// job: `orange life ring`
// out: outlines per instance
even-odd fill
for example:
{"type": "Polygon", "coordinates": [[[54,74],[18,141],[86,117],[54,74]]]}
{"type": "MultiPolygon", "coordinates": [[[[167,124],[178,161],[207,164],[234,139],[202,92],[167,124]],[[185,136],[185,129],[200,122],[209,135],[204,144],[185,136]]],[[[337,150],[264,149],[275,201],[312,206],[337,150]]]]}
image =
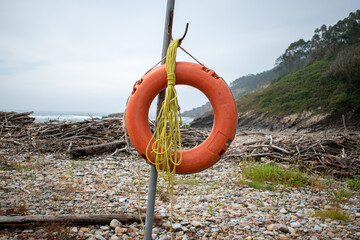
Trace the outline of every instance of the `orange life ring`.
{"type": "MultiPolygon", "coordinates": [[[[182,161],[180,165],[176,167],[176,173],[183,174],[193,173],[201,171],[215,164],[225,152],[234,138],[237,124],[237,113],[234,98],[229,88],[223,79],[218,76],[215,72],[205,67],[198,64],[186,62],[178,62],[175,69],[176,79],[176,85],[189,85],[199,90],[205,94],[211,103],[214,113],[214,124],[211,132],[207,139],[199,145],[191,149],[182,151],[182,161]]],[[[129,97],[126,109],[126,124],[127,132],[132,143],[135,148],[142,157],[146,159],[146,148],[152,136],[148,121],[148,114],[151,103],[161,90],[165,89],[167,85],[167,74],[164,64],[146,73],[141,80],[135,85],[133,91],[129,97]]],[[[148,155],[152,157],[150,153],[152,149],[150,145],[148,155]]],[[[149,160],[154,162],[154,158],[149,160]]]]}

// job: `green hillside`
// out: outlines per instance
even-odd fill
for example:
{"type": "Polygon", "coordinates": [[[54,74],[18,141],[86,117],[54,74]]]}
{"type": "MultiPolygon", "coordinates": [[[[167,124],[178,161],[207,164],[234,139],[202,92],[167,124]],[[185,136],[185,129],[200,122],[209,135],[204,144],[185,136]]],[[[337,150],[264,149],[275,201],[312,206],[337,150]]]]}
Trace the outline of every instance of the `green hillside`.
{"type": "MultiPolygon", "coordinates": [[[[229,85],[236,99],[239,116],[238,123],[240,128],[261,129],[273,130],[278,129],[320,129],[341,128],[345,126],[358,130],[360,126],[360,10],[356,10],[347,17],[332,26],[323,25],[315,30],[311,40],[300,39],[290,44],[286,50],[276,59],[274,68],[256,75],[251,74],[237,79],[229,85]]],[[[213,115],[207,113],[191,122],[191,126],[211,126],[213,119],[213,115]]]]}
{"type": "MultiPolygon", "coordinates": [[[[256,74],[250,74],[241,77],[237,79],[230,83],[230,89],[233,94],[235,99],[236,99],[246,94],[256,91],[265,87],[270,84],[271,80],[279,76],[280,72],[274,69],[266,71],[256,74]]],[[[208,112],[213,110],[209,101],[207,103],[199,107],[193,108],[192,110],[184,111],[181,116],[195,118],[200,116],[208,112]]]]}
{"type": "Polygon", "coordinates": [[[311,111],[315,113],[321,113],[341,111],[360,111],[360,9],[355,13],[351,13],[348,18],[340,21],[335,25],[327,28],[324,24],[320,29],[315,29],[315,34],[312,40],[307,42],[301,39],[291,44],[284,54],[277,59],[277,68],[285,74],[271,81],[270,85],[266,88],[237,99],[237,106],[239,114],[250,111],[257,113],[268,112],[273,115],[283,116],[304,111],[311,111]]]}
{"type": "Polygon", "coordinates": [[[245,76],[243,76],[237,79],[230,83],[230,88],[233,94],[235,99],[240,97],[244,95],[263,88],[270,84],[271,80],[279,76],[280,75],[279,71],[275,71],[275,69],[271,69],[271,70],[266,71],[256,74],[249,74],[245,76]]]}

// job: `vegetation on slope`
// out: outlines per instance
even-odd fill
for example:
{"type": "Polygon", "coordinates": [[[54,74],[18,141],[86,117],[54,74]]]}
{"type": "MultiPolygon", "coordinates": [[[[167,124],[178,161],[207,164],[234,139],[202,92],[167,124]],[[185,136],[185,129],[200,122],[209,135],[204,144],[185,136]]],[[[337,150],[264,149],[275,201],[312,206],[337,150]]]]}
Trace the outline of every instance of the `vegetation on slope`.
{"type": "Polygon", "coordinates": [[[259,91],[245,96],[237,100],[238,112],[243,112],[251,110],[256,113],[269,112],[274,115],[287,115],[304,111],[321,112],[360,110],[360,9],[355,13],[351,13],[348,18],[340,21],[335,25],[328,28],[324,25],[319,29],[315,30],[315,34],[312,40],[307,42],[301,39],[291,44],[284,54],[277,59],[277,68],[283,72],[287,73],[273,80],[268,87],[259,91]]]}
{"type": "MultiPolygon", "coordinates": [[[[284,116],[292,114],[296,114],[309,117],[308,113],[328,113],[335,118],[348,113],[354,125],[359,124],[357,119],[360,114],[360,10],[357,10],[344,19],[339,21],[333,26],[323,25],[315,30],[312,39],[307,41],[300,39],[290,44],[283,54],[276,59],[275,68],[255,75],[251,74],[237,79],[229,85],[237,101],[238,112],[268,113],[273,116],[284,116]]],[[[253,121],[257,117],[251,114],[248,119],[244,118],[242,124],[253,121]]],[[[210,121],[213,118],[208,113],[210,121]]],[[[258,119],[259,124],[262,119],[258,119]]]]}
{"type": "MultiPolygon", "coordinates": [[[[230,83],[230,89],[233,94],[235,99],[247,94],[264,88],[270,84],[271,80],[279,76],[280,72],[274,69],[266,71],[256,74],[250,74],[241,77],[230,83]]],[[[181,116],[195,118],[200,116],[208,112],[213,110],[209,101],[207,103],[199,107],[193,108],[192,110],[184,111],[181,116]]]]}

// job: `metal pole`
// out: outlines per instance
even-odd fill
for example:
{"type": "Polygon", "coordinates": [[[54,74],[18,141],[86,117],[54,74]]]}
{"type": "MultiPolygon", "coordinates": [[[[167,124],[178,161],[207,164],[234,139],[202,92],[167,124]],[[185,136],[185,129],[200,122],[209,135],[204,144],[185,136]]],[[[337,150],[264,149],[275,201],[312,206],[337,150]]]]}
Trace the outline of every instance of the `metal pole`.
{"type": "Polygon", "coordinates": [[[147,204],[146,214],[145,227],[145,240],[151,240],[152,238],[152,232],[154,216],[155,199],[156,195],[157,177],[158,176],[157,171],[155,166],[151,165],[150,168],[150,175],[149,186],[147,204]]]}
{"type": "MultiPolygon", "coordinates": [[[[146,218],[145,227],[145,240],[152,240],[152,232],[154,216],[155,199],[156,195],[157,178],[158,174],[155,166],[150,165],[150,173],[149,186],[147,204],[146,218]]],[[[175,0],[168,0],[167,3],[166,15],[163,41],[162,58],[166,56],[167,49],[171,39],[172,26],[173,20],[173,14],[174,10],[175,0]]],[[[159,114],[163,100],[164,102],[165,95],[165,89],[158,94],[157,104],[156,117],[159,114]]],[[[164,64],[165,60],[161,63],[164,64]]]]}

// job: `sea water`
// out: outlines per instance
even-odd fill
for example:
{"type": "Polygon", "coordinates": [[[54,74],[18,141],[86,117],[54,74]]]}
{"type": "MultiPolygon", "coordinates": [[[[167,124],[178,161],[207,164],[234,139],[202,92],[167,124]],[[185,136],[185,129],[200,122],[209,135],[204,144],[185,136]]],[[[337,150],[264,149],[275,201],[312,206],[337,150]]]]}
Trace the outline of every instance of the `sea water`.
{"type": "Polygon", "coordinates": [[[90,112],[88,113],[82,112],[84,113],[78,112],[69,112],[49,111],[33,111],[35,112],[29,116],[34,117],[35,117],[35,122],[44,122],[53,120],[62,121],[81,121],[95,119],[100,119],[104,116],[108,116],[108,113],[94,113],[90,112]]]}
{"type": "MultiPolygon", "coordinates": [[[[71,112],[61,111],[63,112],[57,111],[33,111],[35,112],[29,116],[34,117],[35,117],[35,122],[45,122],[53,120],[60,121],[81,121],[95,119],[100,119],[105,116],[107,116],[111,113],[105,113],[91,112],[87,113],[83,112],[71,112]]],[[[193,120],[193,118],[186,117],[182,117],[182,121],[183,125],[185,125],[190,124],[193,120]]],[[[150,114],[149,116],[150,120],[155,120],[154,116],[150,114]]]]}

